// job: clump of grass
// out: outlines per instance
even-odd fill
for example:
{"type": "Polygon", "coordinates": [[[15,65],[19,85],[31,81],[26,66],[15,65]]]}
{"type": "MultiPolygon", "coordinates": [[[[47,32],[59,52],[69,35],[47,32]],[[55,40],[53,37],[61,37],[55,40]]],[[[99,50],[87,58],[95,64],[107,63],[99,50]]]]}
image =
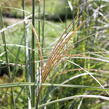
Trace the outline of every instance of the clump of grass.
{"type": "MultiPolygon", "coordinates": [[[[108,95],[108,90],[106,82],[109,79],[104,75],[107,73],[105,65],[109,63],[108,58],[108,54],[107,49],[103,48],[104,49],[100,48],[98,42],[97,38],[101,34],[106,35],[107,31],[101,30],[104,28],[100,28],[109,21],[106,15],[107,10],[103,11],[102,2],[83,1],[83,3],[80,1],[70,1],[70,7],[72,12],[72,8],[73,6],[75,11],[73,14],[73,21],[69,21],[58,23],[53,23],[45,20],[46,8],[46,4],[48,1],[43,0],[43,2],[39,1],[37,6],[38,12],[35,8],[36,4],[35,5],[35,0],[32,0],[32,5],[31,9],[32,11],[31,15],[26,16],[26,1],[22,0],[22,7],[21,11],[22,13],[23,19],[15,24],[7,27],[3,27],[2,15],[1,18],[1,27],[0,31],[3,43],[0,47],[0,52],[1,50],[0,57],[1,61],[0,66],[5,60],[5,64],[14,66],[14,70],[9,72],[12,77],[10,83],[0,84],[1,91],[0,96],[4,99],[3,95],[10,99],[4,100],[8,103],[8,107],[15,108],[43,108],[41,107],[48,108],[73,108],[71,107],[78,108],[92,108],[96,106],[96,109],[99,107],[95,102],[101,103],[101,99],[106,100],[102,102],[106,104],[109,100],[108,95]],[[17,67],[24,69],[25,75],[21,83],[16,77],[17,73],[17,67]],[[17,28],[16,30],[18,39],[14,40],[15,35],[14,33],[14,37],[9,33],[10,29],[15,29],[14,27],[18,25],[18,28],[21,28],[19,32],[17,28]],[[52,42],[46,40],[51,39],[59,39],[47,48],[46,49],[47,45],[52,42]],[[54,32],[50,34],[46,31],[50,32],[52,28],[54,32]],[[12,37],[12,39],[9,41],[8,37],[12,37]],[[43,15],[43,19],[41,19],[41,14],[43,15]],[[98,12],[98,14],[95,13],[96,9],[98,12]],[[60,33],[56,36],[57,31],[60,33]],[[71,22],[68,27],[67,26],[69,22],[71,22]],[[64,33],[60,37],[58,35],[64,33]],[[51,37],[54,34],[55,38],[51,37]],[[75,7],[74,4],[78,6],[79,7],[75,7]],[[10,90],[6,90],[7,87],[10,90]],[[97,99],[91,99],[95,97],[97,99]],[[100,9],[96,8],[99,6],[100,9]],[[48,30],[47,29],[47,26],[49,26],[48,30]],[[104,73],[101,75],[100,73],[104,73]],[[12,48],[9,47],[12,46],[12,48]],[[105,96],[102,95],[105,94],[105,96]]],[[[6,103],[2,101],[4,108],[6,103]]],[[[69,8],[65,6],[64,9],[69,8]]]]}

